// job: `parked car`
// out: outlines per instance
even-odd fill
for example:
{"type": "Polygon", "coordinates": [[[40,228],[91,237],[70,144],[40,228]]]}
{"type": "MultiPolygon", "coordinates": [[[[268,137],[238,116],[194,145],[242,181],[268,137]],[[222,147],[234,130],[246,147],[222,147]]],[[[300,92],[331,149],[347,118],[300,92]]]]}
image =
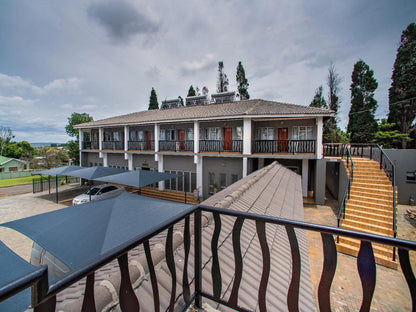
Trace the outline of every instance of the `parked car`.
{"type": "Polygon", "coordinates": [[[125,187],[108,184],[104,184],[102,185],[94,186],[84,193],[75,197],[72,202],[73,205],[76,205],[84,203],[91,201],[99,200],[111,197],[119,194],[125,191],[125,187]]]}

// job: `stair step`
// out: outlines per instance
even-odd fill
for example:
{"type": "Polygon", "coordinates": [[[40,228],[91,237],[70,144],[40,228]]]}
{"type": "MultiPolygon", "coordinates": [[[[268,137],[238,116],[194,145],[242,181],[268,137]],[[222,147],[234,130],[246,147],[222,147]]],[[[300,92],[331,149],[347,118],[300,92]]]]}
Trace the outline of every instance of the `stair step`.
{"type": "MultiPolygon", "coordinates": [[[[374,256],[376,264],[382,265],[393,269],[398,269],[398,264],[396,261],[392,261],[392,258],[388,258],[384,256],[375,254],[374,256]]],[[[342,244],[337,244],[337,251],[343,253],[356,257],[357,257],[359,249],[348,245],[342,244]]]]}
{"type": "Polygon", "coordinates": [[[392,223],[393,219],[393,215],[392,212],[385,213],[384,210],[382,213],[374,211],[367,211],[356,209],[347,208],[344,215],[348,216],[360,218],[365,218],[367,219],[388,222],[392,223]]]}
{"type": "Polygon", "coordinates": [[[381,206],[390,207],[392,207],[393,203],[392,200],[387,200],[376,196],[374,197],[361,195],[359,196],[355,194],[351,194],[349,199],[348,202],[353,202],[357,201],[364,203],[364,205],[373,205],[377,204],[381,206]]]}
{"type": "Polygon", "coordinates": [[[392,205],[393,199],[393,195],[388,194],[384,193],[380,194],[364,191],[366,190],[361,191],[357,190],[351,190],[350,194],[350,198],[369,198],[377,200],[382,200],[387,202],[385,203],[391,203],[392,205]]]}
{"type": "Polygon", "coordinates": [[[376,181],[370,177],[358,179],[354,176],[353,179],[353,183],[351,184],[356,185],[362,187],[392,187],[392,184],[390,180],[384,180],[376,181]]]}
{"type": "Polygon", "coordinates": [[[354,230],[368,233],[372,233],[381,235],[385,236],[389,236],[393,237],[393,229],[391,228],[386,228],[374,225],[364,224],[363,224],[349,220],[344,220],[342,223],[342,228],[354,230]]]}
{"type": "MultiPolygon", "coordinates": [[[[394,248],[390,246],[383,245],[375,243],[372,243],[372,246],[374,254],[381,255],[391,259],[393,258],[393,254],[394,248]]],[[[357,248],[358,250],[360,247],[361,241],[357,239],[354,239],[340,236],[339,239],[339,243],[342,244],[357,248]]]]}
{"type": "Polygon", "coordinates": [[[368,213],[377,214],[381,216],[389,217],[393,216],[393,210],[391,207],[381,206],[374,205],[370,203],[371,204],[362,203],[364,204],[353,203],[349,201],[346,207],[345,212],[351,212],[356,214],[365,213],[363,214],[368,213]]]}
{"type": "Polygon", "coordinates": [[[345,213],[345,220],[353,220],[353,221],[362,223],[367,224],[373,224],[382,227],[390,228],[392,224],[392,217],[387,219],[387,220],[378,219],[371,217],[360,215],[354,214],[349,211],[345,213]]]}

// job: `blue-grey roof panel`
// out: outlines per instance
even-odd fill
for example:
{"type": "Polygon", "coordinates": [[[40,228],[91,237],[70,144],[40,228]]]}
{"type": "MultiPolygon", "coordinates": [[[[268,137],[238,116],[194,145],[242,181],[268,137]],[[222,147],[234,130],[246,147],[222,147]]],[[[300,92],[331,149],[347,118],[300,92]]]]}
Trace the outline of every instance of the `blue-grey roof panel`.
{"type": "Polygon", "coordinates": [[[48,169],[36,172],[31,175],[49,175],[53,176],[66,175],[70,175],[69,173],[76,170],[82,169],[82,167],[78,166],[67,166],[63,167],[48,169]]]}
{"type": "Polygon", "coordinates": [[[158,182],[178,177],[178,175],[169,173],[158,172],[154,171],[142,170],[137,170],[101,177],[95,180],[101,181],[127,185],[139,188],[148,185],[158,182]]]}

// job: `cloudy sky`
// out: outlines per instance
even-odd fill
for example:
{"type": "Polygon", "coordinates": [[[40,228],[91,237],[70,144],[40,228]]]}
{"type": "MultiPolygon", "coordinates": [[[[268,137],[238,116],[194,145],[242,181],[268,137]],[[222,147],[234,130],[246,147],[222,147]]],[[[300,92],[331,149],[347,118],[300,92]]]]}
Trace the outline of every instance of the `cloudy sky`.
{"type": "Polygon", "coordinates": [[[169,1],[115,0],[27,1],[1,0],[0,5],[0,125],[13,129],[17,141],[26,140],[30,142],[66,142],[69,138],[63,130],[72,112],[88,112],[95,120],[147,109],[151,87],[155,88],[159,101],[185,96],[190,85],[207,86],[211,93],[215,93],[218,61],[223,60],[232,91],[236,89],[235,74],[238,61],[242,61],[250,85],[249,90],[251,98],[259,98],[308,106],[318,86],[322,84],[327,95],[326,81],[329,63],[333,62],[338,73],[342,77],[341,92],[342,103],[339,116],[341,128],[346,126],[350,102],[351,75],[354,63],[361,58],[374,70],[379,86],[375,94],[378,102],[377,118],[385,117],[388,112],[388,89],[390,85],[392,67],[402,31],[412,22],[416,22],[416,1],[352,0],[346,1],[302,0],[278,1],[274,0],[244,1],[223,0],[169,1]]]}

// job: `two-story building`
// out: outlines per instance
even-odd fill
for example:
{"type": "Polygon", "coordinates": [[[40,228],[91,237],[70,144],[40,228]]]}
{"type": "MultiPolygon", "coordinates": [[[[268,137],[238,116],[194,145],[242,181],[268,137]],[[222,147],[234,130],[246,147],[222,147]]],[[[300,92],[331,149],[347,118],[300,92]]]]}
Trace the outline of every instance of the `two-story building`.
{"type": "Polygon", "coordinates": [[[216,189],[220,190],[275,160],[302,175],[302,189],[304,197],[313,193],[317,202],[322,202],[325,191],[325,169],[321,174],[319,168],[324,168],[322,137],[324,119],[335,115],[329,110],[257,99],[236,101],[233,91],[228,93],[212,95],[212,100],[208,100],[206,95],[186,98],[186,106],[182,106],[178,100],[164,101],[160,110],[148,110],[86,123],[74,127],[80,130],[80,157],[82,166],[104,166],[125,168],[131,170],[141,169],[177,173],[185,177],[158,184],[157,188],[191,192],[198,188],[200,196],[207,198],[216,189]]]}

